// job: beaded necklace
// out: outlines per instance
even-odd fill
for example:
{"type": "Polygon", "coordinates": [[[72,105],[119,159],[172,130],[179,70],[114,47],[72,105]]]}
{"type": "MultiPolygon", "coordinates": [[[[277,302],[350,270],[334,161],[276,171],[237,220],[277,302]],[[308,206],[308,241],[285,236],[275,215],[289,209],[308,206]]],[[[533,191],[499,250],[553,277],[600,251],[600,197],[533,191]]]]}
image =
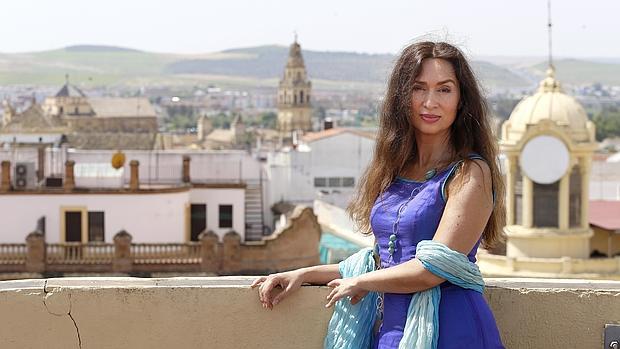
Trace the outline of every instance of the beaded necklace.
{"type": "MultiPolygon", "coordinates": [[[[391,260],[393,258],[393,254],[395,251],[396,245],[398,238],[397,233],[399,220],[402,213],[408,204],[415,196],[420,190],[420,185],[412,190],[409,197],[407,201],[400,206],[398,210],[397,218],[393,226],[393,233],[389,236],[388,251],[391,260]]],[[[384,294],[380,293],[377,298],[376,302],[377,316],[377,322],[375,325],[375,334],[378,330],[379,326],[383,319],[383,314],[384,306],[383,302],[384,294]]],[[[437,172],[437,168],[433,168],[425,173],[425,181],[429,180],[435,176],[437,172]]],[[[379,261],[376,265],[376,269],[382,269],[380,258],[378,256],[379,261]]],[[[375,249],[374,253],[379,256],[379,245],[375,245],[375,249]]]]}

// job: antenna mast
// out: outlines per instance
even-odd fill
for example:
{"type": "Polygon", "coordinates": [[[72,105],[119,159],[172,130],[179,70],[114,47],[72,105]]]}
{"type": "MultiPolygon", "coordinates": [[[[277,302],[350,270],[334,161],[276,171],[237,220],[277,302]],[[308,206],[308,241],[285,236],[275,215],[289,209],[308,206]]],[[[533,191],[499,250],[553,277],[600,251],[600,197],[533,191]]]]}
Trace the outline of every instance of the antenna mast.
{"type": "Polygon", "coordinates": [[[551,0],[548,0],[548,53],[549,67],[553,69],[552,46],[552,32],[551,11],[551,0]]]}

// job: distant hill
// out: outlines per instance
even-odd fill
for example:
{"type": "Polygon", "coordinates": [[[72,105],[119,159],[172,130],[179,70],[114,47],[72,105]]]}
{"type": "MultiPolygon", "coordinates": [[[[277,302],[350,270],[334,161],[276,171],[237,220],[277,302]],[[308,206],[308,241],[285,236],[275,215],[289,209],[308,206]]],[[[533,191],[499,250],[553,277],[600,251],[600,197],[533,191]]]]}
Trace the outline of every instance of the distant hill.
{"type": "MultiPolygon", "coordinates": [[[[226,53],[232,53],[238,56],[224,59],[205,59],[183,60],[171,63],[165,67],[165,72],[173,74],[206,74],[251,76],[259,78],[280,77],[283,71],[288,54],[288,48],[281,46],[261,46],[259,47],[247,48],[224,51],[226,53]]],[[[389,54],[369,54],[345,52],[322,52],[304,50],[303,55],[309,74],[312,78],[339,81],[355,81],[385,84],[396,57],[389,54]]],[[[487,62],[473,62],[474,68],[483,82],[490,88],[520,88],[529,86],[528,81],[504,68],[487,62]]]]}
{"type": "MultiPolygon", "coordinates": [[[[156,85],[193,86],[197,84],[213,83],[221,86],[242,88],[275,87],[283,72],[288,53],[288,47],[271,45],[234,49],[198,55],[155,53],[114,46],[77,45],[56,50],[28,53],[0,54],[0,84],[59,85],[63,83],[65,74],[70,74],[71,81],[83,85],[127,85],[131,86],[156,85]]],[[[331,52],[304,50],[303,55],[315,89],[325,89],[378,91],[384,89],[395,56],[390,54],[371,54],[347,52],[331,52]]],[[[532,88],[537,80],[544,75],[545,64],[524,64],[518,67],[512,65],[486,61],[473,61],[473,66],[488,92],[507,89],[523,89],[532,88]]],[[[571,60],[558,60],[556,64],[559,79],[564,83],[577,84],[596,81],[608,84],[620,85],[620,64],[571,60]]]]}
{"type": "Polygon", "coordinates": [[[150,78],[160,76],[163,66],[179,58],[173,55],[143,52],[130,49],[106,46],[79,45],[55,50],[28,53],[0,54],[0,84],[58,85],[63,83],[65,74],[70,74],[72,81],[98,85],[121,84],[134,79],[145,77],[150,78]]]}
{"type": "MultiPolygon", "coordinates": [[[[253,48],[239,49],[223,51],[225,53],[241,54],[238,58],[212,59],[183,60],[172,63],[165,67],[165,72],[173,74],[205,74],[251,76],[259,78],[266,78],[281,77],[287,60],[289,48],[281,46],[262,46],[253,48]]],[[[385,82],[390,65],[395,57],[391,55],[376,55],[341,52],[330,52],[302,51],[309,74],[312,78],[341,81],[385,82]]]]}
{"type": "Polygon", "coordinates": [[[65,51],[72,52],[141,52],[141,51],[129,48],[119,47],[115,46],[95,45],[75,45],[69,46],[64,48],[65,51]]]}
{"type": "MultiPolygon", "coordinates": [[[[568,84],[578,84],[576,85],[597,83],[620,86],[620,64],[618,63],[596,62],[584,60],[570,59],[562,59],[554,62],[556,73],[556,77],[561,83],[568,84]]],[[[546,62],[535,65],[530,68],[531,73],[538,76],[543,77],[548,66],[546,62]]],[[[609,59],[609,62],[614,61],[609,59]]]]}

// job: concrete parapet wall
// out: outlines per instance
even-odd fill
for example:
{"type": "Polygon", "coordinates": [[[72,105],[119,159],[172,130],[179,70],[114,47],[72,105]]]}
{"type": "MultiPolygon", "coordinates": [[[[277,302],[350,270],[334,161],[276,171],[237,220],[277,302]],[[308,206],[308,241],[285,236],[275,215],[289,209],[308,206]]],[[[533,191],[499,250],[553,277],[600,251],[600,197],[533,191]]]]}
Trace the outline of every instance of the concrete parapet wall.
{"type": "Polygon", "coordinates": [[[486,297],[495,315],[506,348],[529,349],[541,348],[550,349],[570,348],[581,349],[599,349],[603,347],[603,337],[605,324],[620,324],[620,282],[614,281],[571,280],[561,279],[554,280],[534,279],[487,279],[486,297]]]}
{"type": "Polygon", "coordinates": [[[316,216],[311,208],[297,205],[286,225],[261,241],[251,242],[244,242],[239,251],[238,263],[230,263],[229,257],[229,267],[224,269],[221,273],[236,274],[260,271],[267,272],[272,272],[295,269],[301,267],[319,264],[320,260],[318,247],[321,235],[321,229],[316,216]]]}
{"type": "Polygon", "coordinates": [[[320,348],[331,311],[322,307],[328,289],[316,287],[305,287],[272,311],[264,310],[258,301],[255,290],[248,289],[252,278],[235,277],[231,278],[148,279],[118,278],[114,279],[75,278],[0,282],[0,344],[0,348],[46,348],[50,349],[89,348],[256,348],[288,349],[293,348],[320,348]]]}
{"type": "Polygon", "coordinates": [[[586,279],[609,280],[620,280],[620,257],[604,258],[572,258],[568,257],[556,258],[509,257],[489,254],[479,254],[477,256],[477,262],[483,274],[488,277],[526,277],[549,278],[586,279]]]}
{"type": "MultiPolygon", "coordinates": [[[[159,279],[115,278],[74,278],[9,281],[0,282],[0,348],[212,348],[221,349],[250,347],[255,348],[288,349],[321,348],[331,310],[323,307],[328,291],[326,287],[307,286],[292,295],[271,311],[263,309],[257,299],[257,291],[248,287],[254,277],[219,277],[215,278],[181,278],[159,279]]],[[[598,349],[602,347],[604,324],[620,322],[620,282],[572,280],[508,279],[487,279],[486,297],[495,315],[505,346],[510,349],[561,348],[598,349]]]]}

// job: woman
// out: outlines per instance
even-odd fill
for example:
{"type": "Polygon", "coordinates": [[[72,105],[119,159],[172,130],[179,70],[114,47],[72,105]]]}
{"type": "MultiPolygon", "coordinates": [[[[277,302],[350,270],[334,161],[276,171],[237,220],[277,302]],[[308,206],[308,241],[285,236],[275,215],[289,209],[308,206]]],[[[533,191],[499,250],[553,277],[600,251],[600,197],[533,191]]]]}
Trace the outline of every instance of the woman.
{"type": "Polygon", "coordinates": [[[481,293],[457,286],[427,270],[416,256],[416,247],[421,240],[432,240],[466,256],[473,263],[478,246],[490,247],[500,240],[504,216],[504,188],[496,162],[497,148],[489,123],[486,104],[472,70],[461,51],[448,43],[420,42],[406,47],[395,64],[382,108],[374,157],[360,182],[359,191],[348,211],[362,230],[374,234],[380,256],[380,269],[354,277],[341,278],[338,264],[316,266],[259,278],[251,286],[259,288],[259,297],[264,307],[271,308],[304,283],[326,284],[333,289],[327,300],[327,308],[347,296],[354,305],[371,292],[383,294],[383,317],[381,327],[375,337],[373,348],[398,348],[408,316],[407,310],[414,293],[440,286],[438,348],[503,348],[492,314],[481,293]],[[272,290],[278,286],[282,292],[274,296],[272,290]]]}

